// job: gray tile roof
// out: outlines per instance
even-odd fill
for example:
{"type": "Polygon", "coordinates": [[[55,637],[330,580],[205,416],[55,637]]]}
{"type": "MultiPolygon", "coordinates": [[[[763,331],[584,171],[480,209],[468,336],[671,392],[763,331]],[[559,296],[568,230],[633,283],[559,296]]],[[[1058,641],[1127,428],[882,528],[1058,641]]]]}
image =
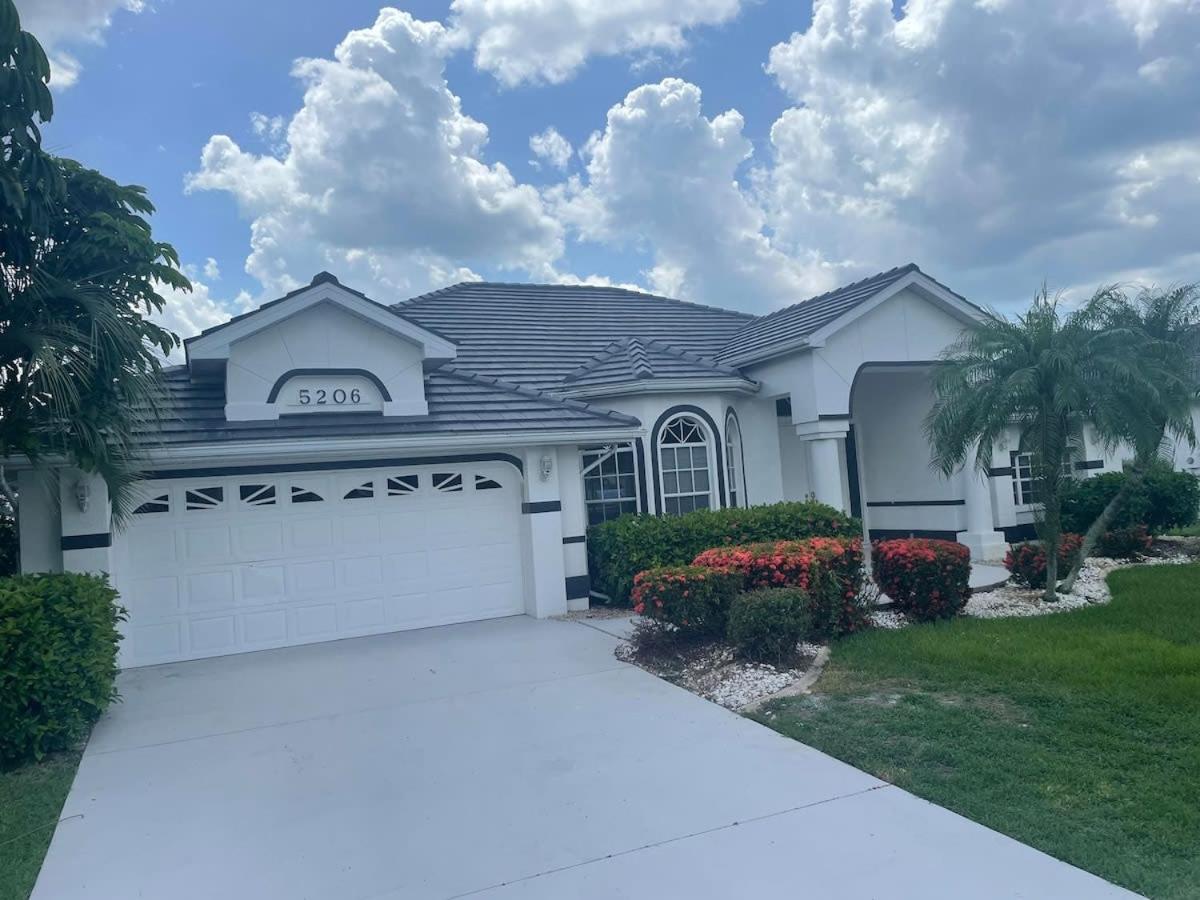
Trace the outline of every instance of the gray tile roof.
{"type": "Polygon", "coordinates": [[[594,358],[566,376],[561,384],[564,389],[611,385],[658,378],[662,379],[737,378],[749,385],[754,383],[744,378],[738,370],[713,363],[694,354],[679,350],[660,341],[631,337],[612,342],[594,358]]]}
{"type": "Polygon", "coordinates": [[[754,318],[750,315],[618,288],[584,286],[463,283],[408,300],[394,307],[406,317],[456,343],[458,350],[454,367],[543,389],[550,388],[620,339],[635,335],[647,340],[661,340],[682,351],[710,360],[729,338],[754,318]]]}
{"type": "Polygon", "coordinates": [[[367,436],[472,434],[484,439],[490,434],[515,431],[552,431],[612,429],[639,425],[637,418],[599,409],[578,401],[553,398],[535,390],[460,371],[436,370],[426,377],[429,416],[414,418],[384,417],[377,414],[336,414],[291,416],[277,420],[228,422],[224,416],[224,384],[222,374],[192,375],[185,366],[177,366],[165,371],[167,394],[160,426],[144,434],[145,446],[169,446],[237,440],[367,436]]]}
{"type": "Polygon", "coordinates": [[[756,319],[737,332],[714,356],[719,361],[728,361],[770,350],[773,346],[790,342],[813,333],[856,306],[866,301],[908,274],[920,270],[916,264],[910,263],[872,276],[814,297],[756,319]]]}

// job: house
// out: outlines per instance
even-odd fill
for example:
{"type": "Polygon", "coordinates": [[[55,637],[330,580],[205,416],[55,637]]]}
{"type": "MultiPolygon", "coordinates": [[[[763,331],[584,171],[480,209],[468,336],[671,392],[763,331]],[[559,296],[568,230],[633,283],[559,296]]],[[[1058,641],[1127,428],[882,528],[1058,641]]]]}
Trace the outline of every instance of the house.
{"type": "MultiPolygon", "coordinates": [[[[1002,556],[1006,537],[1033,519],[1029,461],[1010,446],[997,446],[986,478],[971,468],[948,479],[932,471],[921,422],[931,404],[930,371],[941,352],[980,316],[978,307],[909,264],[761,317],[608,287],[466,283],[386,307],[321,272],[306,286],[186,341],[186,364],[166,371],[168,397],[162,422],[145,435],[147,470],[126,527],[114,530],[104,482],[73,470],[19,472],[21,557],[24,571],[109,571],[129,611],[120,662],[136,666],[522,613],[542,617],[588,606],[587,528],[630,511],[664,514],[814,497],[862,517],[873,535],[935,535],[963,541],[978,559],[1002,556]]],[[[1115,465],[1085,433],[1085,456],[1074,464],[1087,473],[1115,465]]]]}

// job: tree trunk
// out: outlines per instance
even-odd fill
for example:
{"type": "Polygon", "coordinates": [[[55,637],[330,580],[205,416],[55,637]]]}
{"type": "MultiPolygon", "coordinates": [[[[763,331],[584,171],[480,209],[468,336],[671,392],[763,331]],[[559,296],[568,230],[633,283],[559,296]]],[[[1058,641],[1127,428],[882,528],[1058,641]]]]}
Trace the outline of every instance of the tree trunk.
{"type": "Polygon", "coordinates": [[[1061,542],[1061,511],[1058,497],[1047,497],[1045,505],[1045,518],[1043,524],[1043,543],[1046,554],[1046,582],[1042,599],[1048,603],[1057,602],[1058,598],[1057,591],[1058,555],[1061,542]]]}
{"type": "Polygon", "coordinates": [[[1084,535],[1078,556],[1062,587],[1064,593],[1071,592],[1084,562],[1091,554],[1099,538],[1106,531],[1127,498],[1142,481],[1146,473],[1146,466],[1136,461],[1118,491],[1106,505],[1101,513],[1089,527],[1084,535]]]}

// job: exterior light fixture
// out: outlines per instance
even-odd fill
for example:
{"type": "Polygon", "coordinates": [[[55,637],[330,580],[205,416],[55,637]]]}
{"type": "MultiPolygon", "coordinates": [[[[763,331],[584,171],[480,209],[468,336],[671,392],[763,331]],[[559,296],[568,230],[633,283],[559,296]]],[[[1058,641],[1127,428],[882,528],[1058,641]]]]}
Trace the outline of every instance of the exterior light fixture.
{"type": "Polygon", "coordinates": [[[549,479],[553,470],[553,458],[549,455],[543,455],[540,460],[540,466],[539,473],[541,480],[545,481],[549,479]]]}

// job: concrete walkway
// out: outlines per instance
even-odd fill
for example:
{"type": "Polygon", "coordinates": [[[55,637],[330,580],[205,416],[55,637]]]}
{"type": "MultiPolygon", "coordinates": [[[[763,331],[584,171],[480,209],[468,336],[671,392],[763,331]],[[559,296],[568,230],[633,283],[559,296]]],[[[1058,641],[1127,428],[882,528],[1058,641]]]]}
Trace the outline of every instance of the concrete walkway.
{"type": "Polygon", "coordinates": [[[740,897],[905,898],[1114,897],[1130,895],[1100,880],[904,792],[614,659],[616,638],[576,622],[508,619],[135,670],[120,678],[125,700],[98,724],[81,764],[34,895],[37,900],[88,898],[482,898],[740,897]]]}

